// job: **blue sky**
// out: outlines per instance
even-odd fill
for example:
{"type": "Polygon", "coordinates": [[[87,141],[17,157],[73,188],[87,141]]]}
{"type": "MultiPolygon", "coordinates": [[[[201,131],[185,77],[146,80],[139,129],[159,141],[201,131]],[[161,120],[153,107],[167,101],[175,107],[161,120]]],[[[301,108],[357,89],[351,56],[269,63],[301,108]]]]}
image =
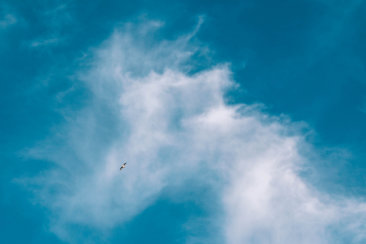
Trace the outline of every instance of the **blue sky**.
{"type": "Polygon", "coordinates": [[[366,217],[366,153],[366,61],[365,2],[361,0],[344,1],[306,0],[276,2],[267,0],[227,1],[5,1],[0,4],[0,157],[2,169],[0,173],[0,237],[2,243],[314,243],[365,243],[366,217]],[[122,173],[118,170],[121,162],[127,160],[129,165],[122,173]]]}

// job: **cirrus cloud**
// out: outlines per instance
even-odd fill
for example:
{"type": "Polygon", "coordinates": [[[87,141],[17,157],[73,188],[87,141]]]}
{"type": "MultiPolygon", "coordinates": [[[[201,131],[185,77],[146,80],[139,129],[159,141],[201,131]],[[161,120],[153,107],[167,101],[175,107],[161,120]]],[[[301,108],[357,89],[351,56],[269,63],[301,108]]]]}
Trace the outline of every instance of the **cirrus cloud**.
{"type": "Polygon", "coordinates": [[[186,35],[172,41],[153,41],[153,32],[163,24],[159,22],[150,22],[139,28],[131,24],[116,32],[94,52],[89,61],[87,70],[80,71],[79,77],[90,93],[90,99],[83,109],[65,114],[66,124],[58,128],[54,134],[29,152],[32,157],[50,160],[57,166],[32,180],[38,187],[36,193],[40,202],[52,211],[51,228],[58,236],[72,242],[72,232],[68,226],[76,224],[102,230],[108,230],[120,223],[128,221],[150,205],[168,188],[184,194],[183,187],[191,178],[214,189],[220,214],[213,215],[210,221],[221,223],[221,233],[213,233],[214,237],[220,235],[228,244],[249,243],[332,243],[341,236],[351,236],[354,243],[364,240],[366,205],[360,201],[339,196],[335,197],[317,190],[306,182],[299,173],[308,160],[299,150],[306,142],[294,124],[266,114],[256,107],[243,104],[229,105],[225,103],[225,92],[235,87],[229,65],[223,64],[192,73],[190,61],[201,49],[191,43],[192,35],[186,35]],[[123,173],[118,171],[122,159],[130,163],[123,173]]]}

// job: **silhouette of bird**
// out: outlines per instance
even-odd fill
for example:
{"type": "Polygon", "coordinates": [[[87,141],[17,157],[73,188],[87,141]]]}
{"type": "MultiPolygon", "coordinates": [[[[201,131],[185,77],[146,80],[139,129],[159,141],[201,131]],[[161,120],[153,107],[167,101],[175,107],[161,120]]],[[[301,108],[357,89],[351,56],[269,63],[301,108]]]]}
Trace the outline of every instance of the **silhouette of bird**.
{"type": "Polygon", "coordinates": [[[125,162],[125,164],[124,162],[120,168],[120,170],[121,170],[126,167],[127,162],[125,162]]]}

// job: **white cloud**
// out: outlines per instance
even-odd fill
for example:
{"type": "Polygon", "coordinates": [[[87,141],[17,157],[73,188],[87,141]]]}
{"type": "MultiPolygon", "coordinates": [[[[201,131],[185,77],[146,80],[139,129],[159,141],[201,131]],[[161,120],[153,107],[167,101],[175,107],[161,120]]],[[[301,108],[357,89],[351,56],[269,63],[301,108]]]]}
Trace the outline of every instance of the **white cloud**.
{"type": "Polygon", "coordinates": [[[4,4],[0,4],[0,29],[5,29],[17,23],[18,21],[18,19],[14,13],[14,12],[8,5],[4,4]]]}
{"type": "Polygon", "coordinates": [[[16,17],[14,15],[10,14],[6,14],[6,15],[1,18],[3,19],[0,19],[0,26],[1,28],[5,28],[16,23],[17,21],[16,17]]]}
{"type": "Polygon", "coordinates": [[[35,9],[36,13],[42,20],[42,24],[45,30],[43,34],[39,35],[31,40],[28,40],[25,45],[31,48],[50,48],[58,46],[66,43],[69,39],[69,33],[65,32],[64,30],[71,26],[75,27],[75,21],[73,18],[73,3],[69,2],[65,4],[65,1],[53,1],[38,7],[40,8],[35,9]]]}
{"type": "Polygon", "coordinates": [[[293,125],[265,114],[253,106],[240,105],[230,106],[224,103],[225,90],[234,86],[228,65],[218,65],[194,74],[189,73],[189,59],[199,49],[189,44],[190,35],[172,41],[152,42],[152,33],[139,29],[132,25],[116,33],[96,50],[88,71],[83,71],[80,76],[91,93],[91,98],[86,107],[66,117],[67,123],[42,144],[29,152],[32,157],[48,159],[56,164],[55,168],[40,175],[35,181],[41,187],[37,194],[41,203],[53,211],[52,228],[61,238],[69,238],[68,224],[80,224],[102,230],[106,230],[135,216],[155,201],[167,186],[179,192],[188,179],[195,179],[214,188],[220,200],[221,212],[211,220],[222,223],[222,233],[227,243],[334,243],[334,235],[342,231],[354,236],[354,241],[365,239],[365,204],[356,200],[326,195],[309,186],[298,174],[307,159],[299,154],[299,148],[305,143],[299,133],[288,133],[294,130],[293,125]],[[120,162],[128,160],[128,166],[123,172],[119,171],[120,162]]]}
{"type": "Polygon", "coordinates": [[[34,40],[30,43],[30,47],[36,47],[53,46],[59,44],[61,41],[61,39],[57,37],[52,37],[48,38],[42,38],[35,40],[34,40]]]}

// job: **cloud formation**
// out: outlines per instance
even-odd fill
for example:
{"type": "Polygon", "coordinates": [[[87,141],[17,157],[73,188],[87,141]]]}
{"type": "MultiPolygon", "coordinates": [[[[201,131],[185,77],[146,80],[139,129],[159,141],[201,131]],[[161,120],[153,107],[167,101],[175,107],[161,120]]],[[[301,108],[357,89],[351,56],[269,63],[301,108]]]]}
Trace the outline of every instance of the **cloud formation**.
{"type": "Polygon", "coordinates": [[[0,4],[0,30],[3,29],[5,29],[12,25],[16,24],[18,20],[14,13],[10,10],[8,6],[4,4],[0,4]]]}
{"type": "Polygon", "coordinates": [[[341,236],[353,235],[352,242],[365,240],[365,222],[366,205],[358,200],[331,196],[320,192],[307,184],[298,174],[308,159],[299,153],[299,148],[306,143],[294,125],[275,117],[269,116],[256,107],[243,104],[229,105],[225,103],[225,92],[235,87],[229,65],[221,64],[194,73],[191,64],[192,57],[201,51],[191,43],[192,35],[186,35],[172,41],[154,41],[154,31],[163,25],[159,22],[150,22],[140,27],[130,24],[117,31],[94,52],[86,70],[80,71],[79,77],[91,95],[84,109],[65,114],[66,124],[57,129],[55,133],[28,153],[33,157],[52,161],[57,166],[32,180],[39,186],[36,192],[40,202],[53,212],[52,229],[62,238],[72,241],[69,226],[74,224],[91,227],[100,230],[106,230],[131,219],[154,202],[167,186],[180,193],[188,180],[194,179],[215,189],[221,213],[211,219],[220,223],[222,232],[212,234],[222,236],[227,244],[248,243],[331,243],[341,236]],[[126,170],[119,172],[120,163],[125,160],[129,162],[126,170]]]}

